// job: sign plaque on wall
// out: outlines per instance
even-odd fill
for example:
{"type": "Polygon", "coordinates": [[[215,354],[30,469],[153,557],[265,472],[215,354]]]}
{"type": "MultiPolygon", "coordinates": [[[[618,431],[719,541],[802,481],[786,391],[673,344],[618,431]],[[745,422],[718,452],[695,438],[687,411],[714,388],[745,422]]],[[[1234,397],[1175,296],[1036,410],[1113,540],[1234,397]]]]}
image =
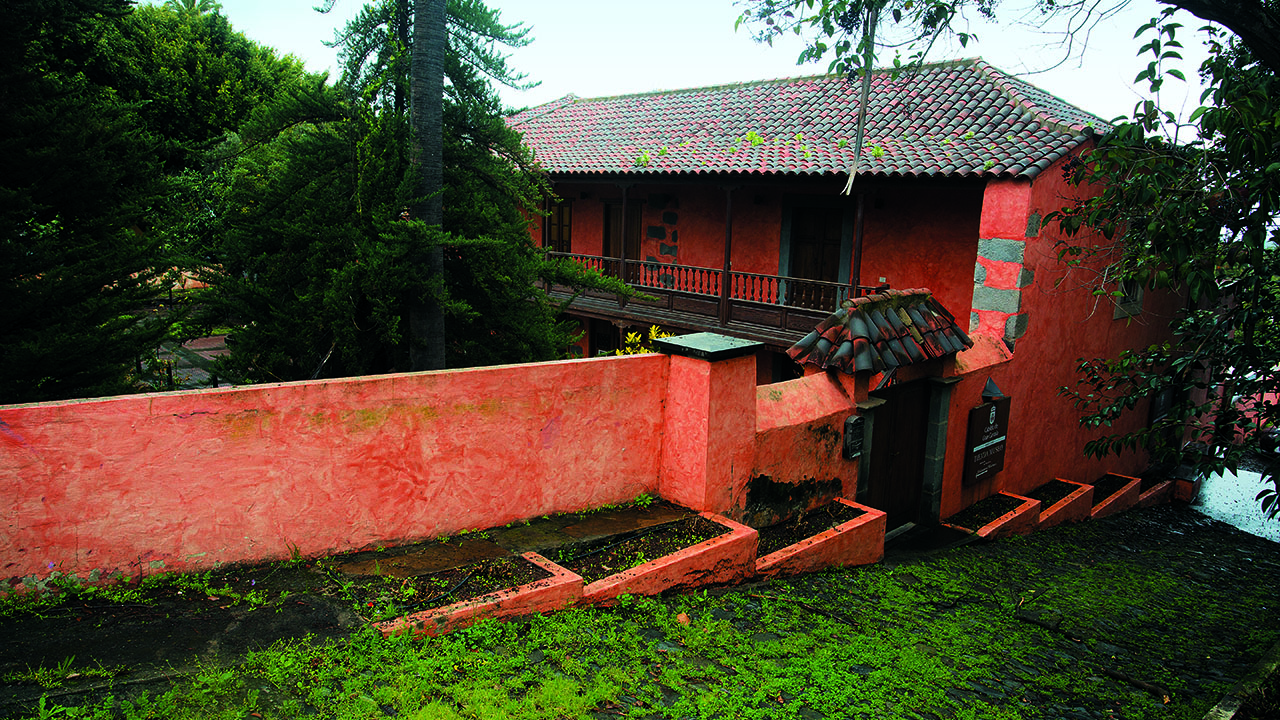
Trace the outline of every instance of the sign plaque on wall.
{"type": "Polygon", "coordinates": [[[859,458],[863,452],[864,438],[864,417],[855,415],[846,418],[844,425],[843,454],[844,459],[851,460],[859,458]]]}
{"type": "Polygon", "coordinates": [[[1011,397],[999,397],[972,408],[969,413],[964,482],[969,484],[988,480],[1003,469],[1007,440],[1011,397]]]}

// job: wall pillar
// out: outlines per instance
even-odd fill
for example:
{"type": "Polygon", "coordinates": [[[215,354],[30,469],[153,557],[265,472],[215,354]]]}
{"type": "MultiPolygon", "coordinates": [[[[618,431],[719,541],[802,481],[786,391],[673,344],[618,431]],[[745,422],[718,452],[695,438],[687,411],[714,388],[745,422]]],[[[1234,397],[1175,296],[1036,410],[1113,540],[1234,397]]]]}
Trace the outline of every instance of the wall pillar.
{"type": "Polygon", "coordinates": [[[969,331],[971,335],[984,335],[1002,340],[1011,351],[1016,341],[1026,333],[1030,318],[1023,305],[1023,290],[1034,282],[1034,271],[1026,255],[1027,240],[1039,236],[1040,218],[1030,211],[1030,183],[1024,180],[989,181],[985,188],[974,279],[974,288],[969,331]]]}
{"type": "Polygon", "coordinates": [[[931,387],[929,402],[924,461],[922,503],[920,516],[927,524],[935,524],[941,521],[941,503],[944,479],[944,463],[946,452],[951,399],[953,388],[961,379],[956,377],[934,377],[930,379],[931,387]]]}
{"type": "Polygon", "coordinates": [[[663,421],[662,455],[659,479],[659,493],[666,499],[695,510],[717,512],[738,520],[744,512],[747,485],[754,461],[756,425],[756,352],[764,345],[711,333],[695,334],[655,340],[655,348],[672,356],[663,421]]]}

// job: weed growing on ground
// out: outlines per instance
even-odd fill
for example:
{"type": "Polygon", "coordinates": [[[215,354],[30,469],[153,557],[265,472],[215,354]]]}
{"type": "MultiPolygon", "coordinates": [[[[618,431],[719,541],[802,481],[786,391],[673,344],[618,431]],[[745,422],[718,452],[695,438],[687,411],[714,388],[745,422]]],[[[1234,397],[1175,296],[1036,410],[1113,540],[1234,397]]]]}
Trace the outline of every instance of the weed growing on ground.
{"type": "Polygon", "coordinates": [[[106,668],[100,665],[75,667],[75,655],[65,658],[53,667],[42,666],[8,673],[3,677],[4,682],[13,683],[29,683],[36,684],[44,688],[57,688],[62,686],[69,680],[77,678],[90,679],[90,678],[109,679],[120,673],[122,668],[106,668]]]}
{"type": "Polygon", "coordinates": [[[1207,604],[1197,579],[1152,573],[1149,559],[1098,551],[1085,531],[1070,531],[1017,542],[1021,552],[1001,555],[982,545],[901,565],[827,571],[753,586],[664,597],[621,597],[612,608],[581,608],[502,623],[487,621],[437,639],[383,638],[371,630],[360,630],[341,642],[290,640],[253,654],[233,669],[211,668],[157,696],[71,709],[45,703],[40,716],[102,718],[293,718],[588,718],[598,714],[664,718],[803,718],[810,710],[834,719],[871,717],[989,719],[1062,717],[1063,708],[1080,707],[1087,716],[1187,720],[1201,717],[1224,688],[1213,681],[1195,689],[1181,684],[1174,662],[1207,663],[1194,652],[1255,653],[1276,640],[1278,609],[1263,582],[1255,593],[1207,604]],[[1170,704],[1106,675],[1108,669],[1165,685],[1172,693],[1170,704]],[[1041,625],[1025,621],[1028,612],[1061,619],[1041,625]],[[1241,638],[1248,647],[1218,648],[1225,637],[1241,638]],[[1051,587],[1043,578],[1048,567],[1063,570],[1051,587]]]}

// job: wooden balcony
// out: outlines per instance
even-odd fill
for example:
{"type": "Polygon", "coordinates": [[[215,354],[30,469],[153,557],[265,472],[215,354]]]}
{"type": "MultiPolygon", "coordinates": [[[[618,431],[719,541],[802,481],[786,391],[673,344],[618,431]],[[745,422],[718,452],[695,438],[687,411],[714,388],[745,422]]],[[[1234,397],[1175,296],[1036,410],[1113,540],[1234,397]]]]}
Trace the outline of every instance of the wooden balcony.
{"type": "Polygon", "coordinates": [[[568,258],[607,275],[620,278],[649,298],[619,301],[613,294],[590,291],[575,296],[571,289],[559,286],[548,287],[549,294],[558,301],[574,298],[569,310],[575,314],[642,325],[654,324],[700,331],[714,331],[786,348],[806,334],[847,299],[883,291],[890,286],[858,286],[772,275],[730,272],[727,288],[722,285],[723,270],[710,268],[555,252],[549,256],[568,258]]]}

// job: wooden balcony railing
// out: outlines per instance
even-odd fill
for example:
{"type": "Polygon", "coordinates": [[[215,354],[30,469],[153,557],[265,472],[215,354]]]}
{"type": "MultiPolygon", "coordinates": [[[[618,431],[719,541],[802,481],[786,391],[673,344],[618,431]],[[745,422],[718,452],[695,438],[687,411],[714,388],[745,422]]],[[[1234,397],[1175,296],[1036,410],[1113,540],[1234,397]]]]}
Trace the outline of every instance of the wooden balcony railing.
{"type": "Polygon", "coordinates": [[[852,286],[845,284],[781,276],[738,272],[730,272],[727,298],[722,293],[723,270],[646,261],[627,260],[580,254],[551,252],[549,256],[567,258],[607,275],[620,278],[635,288],[658,300],[642,302],[647,306],[661,306],[670,311],[717,319],[721,325],[736,321],[788,330],[797,329],[838,309],[845,300],[885,290],[889,286],[852,286]]]}

